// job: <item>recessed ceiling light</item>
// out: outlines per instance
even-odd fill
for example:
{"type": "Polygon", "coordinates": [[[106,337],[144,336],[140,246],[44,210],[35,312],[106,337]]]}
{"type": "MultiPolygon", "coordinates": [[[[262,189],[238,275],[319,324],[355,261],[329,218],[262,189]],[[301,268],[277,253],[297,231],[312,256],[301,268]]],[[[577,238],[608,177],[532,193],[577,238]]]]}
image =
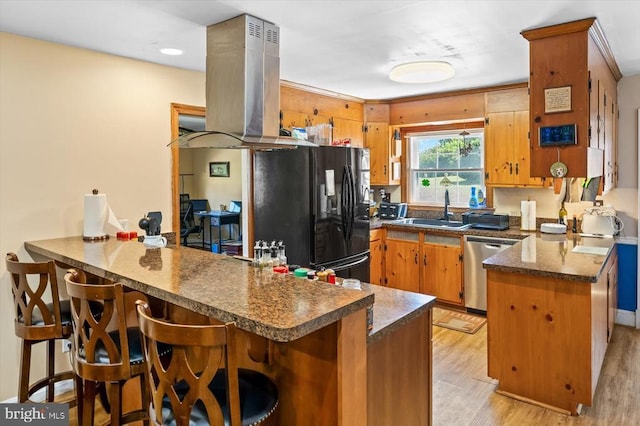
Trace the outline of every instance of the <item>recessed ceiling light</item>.
{"type": "Polygon", "coordinates": [[[431,83],[445,80],[454,76],[455,71],[450,63],[442,61],[421,61],[402,64],[395,66],[389,74],[389,78],[394,81],[404,83],[431,83]]]}
{"type": "Polygon", "coordinates": [[[160,49],[160,51],[162,54],[174,56],[182,55],[183,53],[183,51],[179,49],[171,48],[164,48],[160,49]]]}

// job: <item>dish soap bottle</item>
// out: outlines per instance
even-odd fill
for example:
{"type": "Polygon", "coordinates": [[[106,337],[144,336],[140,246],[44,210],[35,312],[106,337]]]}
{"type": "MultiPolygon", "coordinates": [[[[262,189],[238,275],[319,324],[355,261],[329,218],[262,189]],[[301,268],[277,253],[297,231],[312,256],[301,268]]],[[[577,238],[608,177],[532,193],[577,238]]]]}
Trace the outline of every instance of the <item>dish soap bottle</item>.
{"type": "Polygon", "coordinates": [[[567,217],[567,210],[565,209],[564,202],[562,202],[561,208],[559,212],[559,221],[558,223],[566,225],[568,224],[567,217]]]}
{"type": "Polygon", "coordinates": [[[469,202],[469,207],[472,208],[478,208],[478,199],[476,195],[476,189],[473,185],[471,188],[471,194],[469,202]]]}
{"type": "Polygon", "coordinates": [[[478,207],[481,208],[485,208],[486,206],[486,200],[484,196],[483,190],[480,188],[479,188],[477,193],[478,207]]]}

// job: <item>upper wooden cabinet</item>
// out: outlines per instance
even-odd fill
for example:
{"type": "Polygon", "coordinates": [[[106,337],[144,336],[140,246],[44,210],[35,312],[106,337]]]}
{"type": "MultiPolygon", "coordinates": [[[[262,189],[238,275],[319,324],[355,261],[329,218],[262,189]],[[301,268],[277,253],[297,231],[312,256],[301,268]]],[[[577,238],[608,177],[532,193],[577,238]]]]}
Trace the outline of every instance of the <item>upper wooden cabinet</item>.
{"type": "Polygon", "coordinates": [[[335,94],[334,96],[309,91],[296,87],[280,84],[280,105],[282,117],[282,126],[288,129],[292,127],[306,127],[321,124],[333,124],[333,140],[350,138],[352,147],[363,147],[364,143],[363,131],[364,115],[363,107],[364,101],[335,94]]]}
{"type": "Polygon", "coordinates": [[[370,149],[370,185],[396,185],[400,184],[401,171],[400,162],[400,157],[395,155],[391,150],[392,146],[395,142],[391,137],[388,123],[378,122],[366,123],[365,130],[365,142],[364,147],[370,149]]]}
{"type": "Polygon", "coordinates": [[[529,111],[508,111],[488,114],[485,121],[485,181],[486,185],[513,186],[541,186],[543,181],[539,178],[530,178],[530,152],[528,132],[529,126],[529,111]]]}
{"type": "Polygon", "coordinates": [[[606,176],[605,166],[609,169],[608,188],[615,186],[616,174],[616,116],[617,81],[622,77],[605,37],[595,17],[563,24],[523,31],[522,35],[530,42],[530,128],[532,156],[531,175],[539,177],[551,176],[550,168],[553,163],[560,161],[566,164],[569,177],[585,177],[606,176]],[[539,146],[540,128],[576,124],[576,145],[539,146]],[[606,158],[609,164],[605,165],[606,158]]]}
{"type": "Polygon", "coordinates": [[[370,185],[399,185],[401,177],[401,153],[396,147],[401,146],[401,143],[395,141],[390,130],[389,121],[389,105],[385,104],[365,105],[364,147],[370,149],[370,185]]]}

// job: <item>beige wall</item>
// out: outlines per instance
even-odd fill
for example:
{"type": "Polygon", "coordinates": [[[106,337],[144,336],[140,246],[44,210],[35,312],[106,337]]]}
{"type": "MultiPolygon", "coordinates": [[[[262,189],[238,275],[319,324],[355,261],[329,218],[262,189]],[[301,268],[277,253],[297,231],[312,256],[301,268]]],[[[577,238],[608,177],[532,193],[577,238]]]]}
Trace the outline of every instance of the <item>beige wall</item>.
{"type": "MultiPolygon", "coordinates": [[[[107,195],[116,216],[128,219],[132,228],[136,230],[138,220],[149,210],[160,210],[163,214],[163,230],[169,230],[171,222],[170,150],[165,146],[170,140],[170,106],[171,102],[194,105],[205,105],[205,79],[203,73],[188,71],[0,33],[0,253],[17,252],[21,259],[32,260],[23,247],[24,241],[82,234],[83,195],[95,187],[107,195]]],[[[13,311],[9,281],[3,259],[0,265],[0,401],[16,395],[19,347],[13,331],[13,311]]],[[[39,361],[44,353],[41,349],[33,355],[39,361]]]]}

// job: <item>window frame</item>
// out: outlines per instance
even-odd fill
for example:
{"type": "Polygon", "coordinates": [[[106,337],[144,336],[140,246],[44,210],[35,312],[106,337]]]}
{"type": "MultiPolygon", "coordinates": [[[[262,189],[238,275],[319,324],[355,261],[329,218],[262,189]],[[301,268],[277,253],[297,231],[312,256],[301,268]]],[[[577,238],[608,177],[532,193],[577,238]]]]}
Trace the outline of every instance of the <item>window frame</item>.
{"type": "MultiPolygon", "coordinates": [[[[480,173],[481,183],[478,187],[485,188],[485,168],[486,146],[484,127],[485,123],[484,119],[475,120],[443,124],[436,124],[402,128],[401,131],[404,144],[404,151],[406,154],[403,159],[405,163],[404,172],[405,177],[403,182],[405,198],[411,205],[422,207],[441,207],[443,201],[418,201],[412,200],[412,185],[413,173],[417,170],[425,170],[436,172],[440,169],[414,169],[411,165],[411,142],[410,138],[419,135],[434,133],[448,134],[455,133],[459,133],[464,130],[469,131],[479,131],[482,135],[481,159],[480,160],[481,167],[470,169],[448,169],[446,170],[465,171],[477,171],[480,173]]],[[[466,201],[459,201],[456,203],[452,203],[450,207],[467,207],[466,201]]]]}

